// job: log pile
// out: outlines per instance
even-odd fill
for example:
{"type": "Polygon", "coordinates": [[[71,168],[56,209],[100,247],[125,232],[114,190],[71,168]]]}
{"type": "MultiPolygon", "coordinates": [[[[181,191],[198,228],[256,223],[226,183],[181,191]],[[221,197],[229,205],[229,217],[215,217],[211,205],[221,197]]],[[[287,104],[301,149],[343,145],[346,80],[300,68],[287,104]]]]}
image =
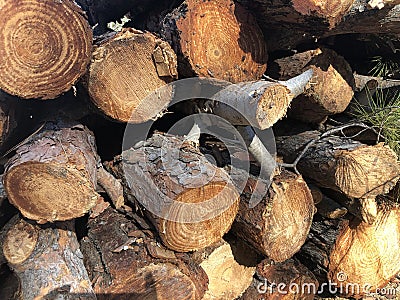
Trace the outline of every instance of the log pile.
{"type": "Polygon", "coordinates": [[[400,182],[399,141],[389,138],[400,135],[400,126],[395,125],[388,136],[384,122],[378,126],[359,114],[361,106],[365,115],[385,111],[390,116],[400,110],[400,60],[396,54],[400,47],[400,2],[396,0],[349,1],[182,0],[176,1],[0,0],[0,187],[0,299],[289,299],[385,297],[396,292],[393,287],[400,273],[400,182]],[[381,74],[368,72],[381,66],[381,74]]]}

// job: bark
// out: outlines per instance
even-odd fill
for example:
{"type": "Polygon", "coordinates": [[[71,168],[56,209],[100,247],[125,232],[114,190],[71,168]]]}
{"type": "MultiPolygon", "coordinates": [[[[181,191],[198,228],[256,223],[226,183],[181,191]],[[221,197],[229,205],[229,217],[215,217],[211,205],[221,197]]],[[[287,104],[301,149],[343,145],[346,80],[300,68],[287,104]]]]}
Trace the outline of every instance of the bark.
{"type": "Polygon", "coordinates": [[[127,200],[133,202],[143,208],[153,223],[164,244],[175,251],[190,251],[200,249],[220,240],[229,229],[234,219],[238,209],[239,195],[232,183],[230,177],[224,170],[213,165],[207,159],[198,149],[193,147],[182,138],[169,135],[154,134],[152,138],[123,152],[121,157],[116,158],[111,168],[117,177],[123,180],[127,200]]]}
{"type": "Polygon", "coordinates": [[[0,60],[0,88],[9,93],[24,98],[32,98],[51,99],[70,89],[80,76],[85,73],[90,59],[92,46],[92,34],[91,29],[80,8],[72,1],[54,1],[50,0],[42,1],[37,0],[31,1],[26,0],[17,2],[10,0],[1,2],[0,19],[5,20],[0,26],[0,56],[4,59],[0,60]]]}
{"type": "Polygon", "coordinates": [[[58,224],[56,228],[55,226],[41,228],[37,225],[33,225],[21,219],[15,225],[10,228],[6,234],[3,247],[4,254],[10,267],[17,275],[21,285],[21,293],[24,299],[76,299],[78,296],[81,299],[96,299],[90,283],[88,275],[82,260],[82,256],[76,236],[72,230],[73,224],[69,223],[58,224]]]}
{"type": "Polygon", "coordinates": [[[328,197],[324,195],[321,202],[316,205],[317,210],[320,215],[327,218],[331,219],[335,219],[340,218],[347,214],[348,210],[344,207],[340,205],[336,202],[328,197]]]}
{"type": "Polygon", "coordinates": [[[187,0],[176,9],[166,16],[163,22],[162,34],[171,44],[178,55],[179,63],[179,73],[186,77],[198,76],[219,79],[235,83],[243,81],[258,80],[266,70],[267,52],[263,36],[260,29],[251,14],[240,5],[230,0],[207,1],[195,0],[187,0]]]}
{"type": "Polygon", "coordinates": [[[322,191],[315,185],[313,184],[307,183],[308,186],[312,195],[315,206],[316,205],[322,201],[323,197],[322,191]]]}
{"type": "Polygon", "coordinates": [[[97,180],[99,185],[106,191],[110,198],[115,208],[118,209],[125,205],[125,201],[123,193],[123,187],[120,181],[116,179],[113,175],[108,172],[102,167],[100,167],[97,171],[97,180]]]}
{"type": "Polygon", "coordinates": [[[19,280],[15,273],[14,273],[5,265],[1,266],[0,267],[0,282],[2,282],[2,286],[0,286],[0,298],[3,299],[16,300],[23,299],[21,293],[19,280]]]}
{"type": "Polygon", "coordinates": [[[99,42],[95,48],[86,81],[88,91],[91,99],[95,106],[112,119],[123,122],[140,123],[154,118],[168,105],[172,98],[172,88],[165,86],[177,77],[176,62],[175,54],[168,44],[157,38],[153,34],[128,28],[116,34],[99,42]]]}
{"type": "Polygon", "coordinates": [[[298,170],[306,177],[313,179],[315,183],[322,187],[324,187],[339,191],[352,198],[373,198],[377,195],[387,193],[396,183],[400,175],[400,168],[398,163],[396,154],[387,146],[380,144],[369,146],[349,139],[336,136],[331,136],[318,140],[319,132],[313,131],[308,131],[292,136],[282,136],[276,138],[278,153],[283,156],[285,162],[292,162],[298,156],[309,141],[317,139],[317,142],[306,152],[297,165],[298,170]]]}
{"type": "Polygon", "coordinates": [[[312,219],[314,212],[314,204],[311,193],[302,178],[284,170],[283,173],[275,177],[269,189],[262,181],[256,186],[257,181],[251,178],[249,179],[242,195],[238,214],[232,227],[233,233],[250,244],[258,251],[272,260],[278,262],[283,261],[293,256],[300,248],[304,243],[310,228],[312,219]],[[251,196],[257,193],[263,195],[267,193],[257,205],[251,205],[251,196]]]}
{"type": "Polygon", "coordinates": [[[245,0],[239,1],[250,10],[255,12],[255,16],[258,22],[262,27],[264,34],[268,40],[268,50],[291,49],[302,43],[306,43],[315,42],[316,39],[329,36],[350,33],[372,33],[382,35],[384,34],[398,36],[400,32],[398,25],[400,21],[399,17],[400,3],[396,1],[342,0],[319,1],[311,0],[303,1],[297,0],[289,2],[282,0],[276,0],[272,1],[260,0],[253,1],[245,0]],[[380,3],[384,4],[384,8],[373,7],[368,3],[380,3]]]}
{"type": "Polygon", "coordinates": [[[284,262],[278,263],[272,263],[270,260],[266,259],[258,264],[256,274],[252,284],[239,300],[270,300],[274,299],[278,300],[289,299],[295,300],[298,299],[315,299],[314,297],[317,293],[319,284],[314,275],[303,265],[299,261],[294,259],[290,259],[284,262]]]}
{"type": "Polygon", "coordinates": [[[182,260],[176,257],[175,253],[158,244],[151,232],[147,230],[143,230],[134,222],[108,207],[103,213],[88,222],[88,236],[81,241],[81,246],[84,257],[85,264],[97,295],[98,299],[201,299],[207,289],[208,279],[203,269],[195,263],[187,264],[182,260]]]}
{"type": "Polygon", "coordinates": [[[353,97],[354,79],[350,65],[340,56],[332,50],[324,48],[317,49],[295,54],[289,57],[281,58],[274,61],[269,68],[269,73],[274,78],[285,80],[298,75],[310,68],[313,70],[313,75],[304,92],[294,99],[288,112],[289,116],[304,122],[318,123],[326,119],[327,116],[343,112],[346,109],[353,97]]]}
{"type": "Polygon", "coordinates": [[[337,291],[345,297],[360,297],[368,292],[373,292],[378,288],[384,287],[400,270],[399,255],[400,240],[398,234],[400,211],[396,208],[391,210],[383,210],[379,212],[376,220],[372,225],[355,219],[349,221],[341,219],[333,220],[325,220],[321,218],[316,218],[312,225],[308,240],[301,250],[298,255],[302,262],[313,271],[321,283],[327,280],[336,285],[337,291]]]}
{"type": "Polygon", "coordinates": [[[96,175],[98,160],[93,134],[81,124],[74,122],[58,121],[56,122],[47,122],[40,131],[35,134],[16,149],[16,154],[8,161],[3,179],[5,190],[11,203],[18,208],[25,217],[42,223],[73,219],[81,216],[88,212],[95,204],[99,196],[95,190],[97,182],[96,175]]]}
{"type": "Polygon", "coordinates": [[[12,99],[2,92],[0,92],[0,150],[7,141],[14,130],[17,126],[17,111],[19,108],[15,99],[12,99]]]}

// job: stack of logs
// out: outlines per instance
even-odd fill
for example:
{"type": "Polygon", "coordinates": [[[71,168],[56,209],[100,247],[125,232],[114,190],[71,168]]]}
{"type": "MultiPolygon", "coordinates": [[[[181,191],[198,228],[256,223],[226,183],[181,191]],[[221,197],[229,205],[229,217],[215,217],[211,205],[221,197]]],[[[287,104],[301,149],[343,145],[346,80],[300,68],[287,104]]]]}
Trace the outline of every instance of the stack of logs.
{"type": "Polygon", "coordinates": [[[327,1],[305,0],[300,1],[230,0],[140,1],[5,0],[0,3],[0,146],[3,170],[0,200],[0,299],[200,299],[314,299],[324,284],[361,287],[335,290],[343,297],[360,297],[384,287],[400,273],[400,208],[387,201],[400,177],[400,166],[396,153],[383,143],[368,143],[354,139],[365,124],[333,126],[326,119],[350,109],[354,93],[362,91],[372,82],[387,84],[355,74],[344,58],[324,45],[315,45],[314,40],[352,32],[400,36],[400,1],[327,1]],[[241,189],[231,177],[233,158],[227,158],[226,148],[218,139],[169,134],[167,124],[192,112],[213,113],[235,125],[246,141],[250,156],[236,158],[249,162],[251,173],[241,189]],[[176,91],[170,83],[193,77],[214,79],[229,84],[210,100],[191,99],[171,108],[176,91]],[[255,133],[272,128],[277,134],[273,174],[257,176],[257,171],[267,160],[264,146],[255,133]],[[147,140],[122,148],[122,136],[114,128],[152,123],[157,119],[161,122],[151,127],[147,140]],[[133,20],[118,32],[108,32],[106,24],[129,12],[133,20]],[[301,44],[314,46],[285,56],[268,60],[269,51],[294,49],[301,44]],[[257,192],[262,196],[254,206],[250,200],[257,192]],[[106,159],[103,153],[113,153],[113,159],[106,159]],[[110,137],[106,144],[98,141],[110,137]]]}

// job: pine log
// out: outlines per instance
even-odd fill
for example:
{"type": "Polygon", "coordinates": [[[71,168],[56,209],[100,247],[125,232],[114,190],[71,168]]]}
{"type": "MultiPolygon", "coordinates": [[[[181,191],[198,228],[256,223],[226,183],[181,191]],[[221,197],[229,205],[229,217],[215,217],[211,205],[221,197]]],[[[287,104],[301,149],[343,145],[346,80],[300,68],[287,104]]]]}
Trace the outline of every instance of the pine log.
{"type": "Polygon", "coordinates": [[[382,35],[385,34],[390,35],[399,36],[400,8],[398,0],[384,0],[380,1],[360,0],[356,1],[352,0],[343,0],[339,1],[331,0],[322,1],[310,0],[296,0],[289,3],[282,0],[271,1],[263,0],[241,0],[240,2],[247,8],[255,13],[255,17],[262,28],[265,36],[268,37],[268,50],[293,49],[298,45],[302,43],[310,43],[315,42],[318,38],[349,33],[370,33],[382,35]]]}
{"type": "Polygon", "coordinates": [[[291,257],[298,251],[305,241],[310,228],[312,219],[314,212],[314,202],[310,191],[301,176],[297,176],[287,171],[285,171],[275,177],[268,191],[264,182],[260,181],[258,182],[252,178],[249,179],[241,197],[239,211],[232,227],[233,233],[250,244],[258,251],[272,260],[278,262],[283,261],[291,257]],[[255,193],[267,193],[258,204],[253,207],[250,204],[251,196],[255,193]]]}
{"type": "Polygon", "coordinates": [[[176,55],[168,44],[150,33],[128,28],[113,36],[102,40],[95,46],[92,59],[86,81],[89,95],[93,103],[106,115],[115,120],[123,122],[141,123],[152,119],[170,103],[172,96],[172,88],[168,87],[162,88],[177,77],[176,55]]]}
{"type": "Polygon", "coordinates": [[[290,259],[284,262],[278,263],[272,263],[270,260],[266,259],[258,264],[256,274],[252,284],[239,300],[285,300],[283,299],[298,300],[303,299],[308,300],[315,299],[314,296],[318,293],[319,284],[312,272],[311,272],[296,259],[290,259]]]}
{"type": "Polygon", "coordinates": [[[316,143],[311,147],[306,152],[300,160],[297,167],[303,176],[313,179],[315,183],[320,186],[339,191],[351,198],[373,198],[377,195],[382,194],[386,194],[396,183],[400,177],[400,167],[395,153],[388,147],[381,143],[373,146],[369,146],[346,138],[335,136],[331,136],[318,140],[320,133],[316,131],[308,131],[292,136],[282,136],[276,138],[277,152],[283,156],[285,162],[293,162],[307,144],[312,140],[317,139],[316,143]]]}
{"type": "Polygon", "coordinates": [[[235,299],[241,295],[248,288],[252,281],[258,257],[256,252],[243,243],[238,243],[230,244],[225,241],[221,241],[210,246],[192,253],[177,253],[176,255],[188,263],[199,265],[206,273],[209,281],[207,290],[202,300],[221,299],[235,299]]]}
{"type": "Polygon", "coordinates": [[[80,299],[96,299],[86,270],[82,260],[82,254],[75,233],[72,231],[73,223],[65,223],[50,227],[41,227],[32,224],[20,219],[17,223],[8,230],[3,245],[4,254],[10,267],[17,275],[21,285],[21,292],[23,299],[54,299],[60,297],[65,297],[69,299],[80,297],[80,299]]]}
{"type": "Polygon", "coordinates": [[[94,219],[89,219],[88,226],[88,236],[81,240],[81,246],[84,257],[84,261],[98,299],[166,299],[187,299],[200,300],[204,295],[208,282],[207,276],[202,268],[195,263],[187,264],[182,260],[177,258],[175,253],[158,244],[151,232],[147,230],[143,230],[134,222],[111,208],[107,209],[94,219]]]}
{"type": "Polygon", "coordinates": [[[340,56],[332,50],[324,48],[317,49],[295,54],[289,57],[281,58],[274,61],[269,68],[269,74],[274,78],[278,78],[281,80],[286,80],[298,75],[310,68],[313,70],[313,75],[304,92],[294,99],[288,112],[289,116],[304,122],[318,123],[326,119],[327,116],[343,112],[346,109],[353,97],[354,79],[350,65],[340,56]]]}
{"type": "Polygon", "coordinates": [[[239,203],[239,195],[232,183],[228,174],[208,161],[206,157],[196,148],[185,142],[183,138],[170,135],[164,135],[156,133],[150,139],[123,152],[121,157],[116,158],[111,169],[117,177],[123,180],[127,200],[145,208],[147,215],[152,221],[162,241],[167,247],[176,251],[190,251],[200,249],[220,240],[225,233],[229,230],[237,212],[239,203]]]}
{"type": "Polygon", "coordinates": [[[270,127],[285,116],[288,108],[294,98],[302,93],[313,75],[313,70],[307,70],[296,76],[285,81],[271,82],[265,80],[244,82],[229,85],[211,97],[213,101],[205,101],[206,109],[211,108],[212,113],[222,117],[227,121],[234,125],[250,125],[263,130],[270,127]]]}
{"type": "Polygon", "coordinates": [[[94,206],[99,196],[95,190],[97,182],[96,177],[98,159],[93,134],[81,124],[75,122],[59,121],[55,122],[46,122],[41,130],[35,134],[16,149],[16,154],[8,161],[3,179],[5,190],[11,203],[18,208],[25,217],[42,223],[73,219],[82,216],[94,206]]]}
{"type": "Polygon", "coordinates": [[[266,69],[267,53],[263,35],[252,15],[240,5],[229,0],[205,1],[199,0],[187,0],[164,18],[162,34],[166,40],[170,42],[178,56],[179,62],[179,73],[185,77],[191,77],[196,76],[220,79],[234,83],[244,81],[259,80],[266,69]]]}
{"type": "Polygon", "coordinates": [[[92,34],[91,29],[81,10],[74,2],[69,0],[62,1],[44,0],[27,0],[21,1],[5,0],[0,3],[0,17],[3,21],[0,26],[0,68],[0,88],[11,94],[24,98],[32,98],[51,99],[70,89],[80,76],[85,73],[90,60],[92,45],[92,34]]]}
{"type": "Polygon", "coordinates": [[[300,260],[313,271],[320,283],[330,281],[331,285],[325,285],[325,293],[329,288],[347,297],[360,297],[379,288],[383,287],[400,271],[399,251],[400,245],[399,230],[400,212],[398,208],[379,211],[376,221],[371,225],[365,222],[360,222],[357,218],[350,221],[341,219],[327,220],[320,217],[315,218],[309,235],[309,239],[298,254],[300,260]]]}

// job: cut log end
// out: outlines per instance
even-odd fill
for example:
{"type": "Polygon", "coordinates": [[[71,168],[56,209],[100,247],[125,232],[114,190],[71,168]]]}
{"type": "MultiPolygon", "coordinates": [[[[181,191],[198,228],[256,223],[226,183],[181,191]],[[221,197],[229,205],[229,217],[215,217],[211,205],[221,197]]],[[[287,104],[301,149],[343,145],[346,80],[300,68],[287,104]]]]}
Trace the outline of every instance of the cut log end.
{"type": "Polygon", "coordinates": [[[203,248],[220,240],[225,233],[230,229],[233,220],[238,210],[239,204],[239,195],[235,189],[223,182],[212,182],[199,188],[188,189],[184,191],[176,198],[174,203],[167,214],[175,220],[183,219],[189,220],[188,215],[200,209],[194,206],[192,211],[187,211],[187,207],[182,209],[181,203],[200,204],[210,213],[209,217],[205,216],[205,220],[191,223],[187,222],[179,222],[163,220],[161,223],[162,227],[159,233],[161,238],[166,246],[176,251],[184,252],[191,251],[203,248]],[[218,206],[216,211],[221,212],[216,216],[212,207],[214,201],[218,206]]]}
{"type": "Polygon", "coordinates": [[[128,28],[97,46],[94,51],[87,81],[89,94],[93,102],[100,110],[113,119],[123,122],[139,123],[147,121],[155,117],[157,113],[166,107],[172,98],[172,88],[163,88],[158,93],[150,94],[168,83],[177,75],[176,66],[176,56],[170,46],[156,38],[153,34],[128,28]]]}
{"type": "Polygon", "coordinates": [[[178,13],[176,28],[180,35],[179,46],[184,61],[188,63],[187,69],[185,73],[189,76],[194,74],[201,77],[212,77],[228,81],[233,83],[260,79],[266,69],[267,53],[263,35],[253,17],[240,5],[230,0],[206,1],[188,0],[183,3],[185,7],[184,16],[178,13]]]}
{"type": "Polygon", "coordinates": [[[397,155],[389,147],[382,144],[372,146],[362,146],[352,151],[343,150],[338,152],[337,159],[337,167],[335,173],[335,178],[337,186],[346,194],[350,197],[359,198],[368,196],[370,198],[382,194],[388,193],[390,189],[394,187],[399,177],[399,165],[397,161],[397,155]]]}
{"type": "Polygon", "coordinates": [[[268,257],[276,261],[283,261],[293,256],[300,248],[303,245],[309,230],[314,212],[314,204],[311,193],[301,177],[286,179],[282,176],[282,182],[278,183],[272,183],[271,187],[273,191],[271,214],[272,216],[265,227],[271,228],[270,236],[266,239],[265,247],[268,257]]]}
{"type": "Polygon", "coordinates": [[[257,109],[257,120],[260,128],[264,129],[270,127],[286,115],[287,109],[291,103],[292,97],[290,96],[290,92],[285,86],[281,85],[273,85],[265,90],[259,101],[259,105],[257,109]]]}
{"type": "Polygon", "coordinates": [[[67,220],[84,215],[89,209],[95,205],[98,198],[98,194],[94,190],[91,183],[83,176],[81,172],[73,168],[57,164],[34,162],[26,162],[11,169],[4,177],[4,184],[8,194],[10,202],[18,208],[24,216],[30,219],[38,221],[42,223],[47,221],[52,222],[58,220],[67,220]]]}
{"type": "Polygon", "coordinates": [[[36,246],[38,239],[38,229],[32,225],[24,221],[20,221],[8,231],[5,237],[3,244],[3,252],[5,257],[10,264],[20,264],[30,257],[36,246]]]}
{"type": "Polygon", "coordinates": [[[249,196],[253,193],[265,193],[265,187],[263,184],[255,186],[256,181],[249,180],[242,196],[238,214],[232,228],[235,235],[249,242],[257,250],[271,259],[277,262],[283,261],[291,257],[300,249],[307,237],[312,222],[312,218],[314,214],[314,202],[310,191],[301,176],[297,176],[289,172],[285,171],[280,175],[276,176],[269,189],[268,194],[264,199],[253,208],[249,208],[249,196]]]}
{"type": "Polygon", "coordinates": [[[0,88],[11,94],[24,98],[34,98],[51,99],[70,89],[77,79],[84,73],[89,62],[92,46],[92,33],[90,27],[78,6],[72,1],[33,0],[15,1],[7,0],[0,2],[0,19],[4,20],[0,26],[0,56],[4,59],[0,60],[0,88]]]}
{"type": "MultiPolygon", "coordinates": [[[[231,246],[227,243],[223,243],[221,246],[216,248],[200,265],[205,271],[208,276],[209,280],[208,290],[203,298],[204,300],[219,299],[235,299],[245,291],[251,283],[255,272],[255,267],[249,267],[238,263],[232,252],[231,246]]],[[[247,252],[245,256],[249,256],[249,252],[247,252]]]]}
{"type": "Polygon", "coordinates": [[[374,224],[370,225],[364,222],[360,224],[357,219],[349,226],[345,226],[335,242],[335,246],[330,256],[330,261],[328,277],[332,282],[345,286],[349,285],[354,288],[342,290],[343,295],[348,297],[353,296],[358,297],[368,292],[372,292],[376,289],[385,286],[400,270],[399,256],[400,250],[400,241],[398,232],[400,213],[399,209],[394,209],[388,212],[380,211],[374,224]]]}

